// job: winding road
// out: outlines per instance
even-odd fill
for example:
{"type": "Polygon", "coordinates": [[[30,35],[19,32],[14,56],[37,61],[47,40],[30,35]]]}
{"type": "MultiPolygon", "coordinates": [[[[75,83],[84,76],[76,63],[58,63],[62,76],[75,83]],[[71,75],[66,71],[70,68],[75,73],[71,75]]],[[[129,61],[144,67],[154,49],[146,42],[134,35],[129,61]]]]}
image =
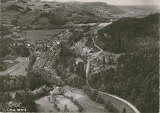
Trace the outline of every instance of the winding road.
{"type": "MultiPolygon", "coordinates": [[[[108,97],[114,98],[124,103],[130,107],[135,113],[140,113],[137,108],[134,107],[136,106],[134,106],[129,102],[115,95],[111,95],[111,94],[98,91],[98,93],[102,95],[106,95],[106,99],[108,97]]],[[[90,64],[90,60],[88,57],[87,63],[86,72],[87,83],[88,85],[89,76],[90,64]]],[[[102,52],[103,50],[95,44],[94,38],[93,37],[93,42],[95,46],[99,49],[100,49],[100,51],[95,53],[93,53],[93,55],[96,54],[98,54],[102,52]]],[[[89,86],[90,89],[92,90],[96,90],[98,89],[94,89],[89,86]]]]}

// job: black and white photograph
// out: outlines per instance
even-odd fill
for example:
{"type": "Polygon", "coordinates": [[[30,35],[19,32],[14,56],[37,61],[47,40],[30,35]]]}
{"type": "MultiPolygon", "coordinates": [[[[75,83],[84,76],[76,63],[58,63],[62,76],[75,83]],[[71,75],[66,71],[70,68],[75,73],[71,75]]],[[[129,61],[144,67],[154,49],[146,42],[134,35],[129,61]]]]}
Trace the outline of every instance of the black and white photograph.
{"type": "Polygon", "coordinates": [[[78,113],[160,113],[159,102],[160,89],[159,80],[159,76],[160,70],[159,63],[160,53],[159,55],[160,29],[160,0],[0,0],[0,7],[0,112],[17,113],[33,112],[42,113],[61,113],[65,112],[78,113]]]}

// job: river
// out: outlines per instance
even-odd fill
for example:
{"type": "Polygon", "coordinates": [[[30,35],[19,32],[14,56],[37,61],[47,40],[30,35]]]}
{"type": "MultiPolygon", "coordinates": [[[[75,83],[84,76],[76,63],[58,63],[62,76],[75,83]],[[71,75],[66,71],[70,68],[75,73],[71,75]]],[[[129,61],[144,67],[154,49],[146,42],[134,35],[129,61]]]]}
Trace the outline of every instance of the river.
{"type": "Polygon", "coordinates": [[[105,23],[101,23],[97,26],[101,27],[104,27],[109,25],[113,22],[107,22],[105,23]]]}
{"type": "Polygon", "coordinates": [[[81,24],[68,23],[68,25],[81,27],[82,26],[91,26],[104,27],[112,23],[113,22],[106,22],[102,23],[98,23],[100,24],[96,23],[93,23],[81,24]]]}

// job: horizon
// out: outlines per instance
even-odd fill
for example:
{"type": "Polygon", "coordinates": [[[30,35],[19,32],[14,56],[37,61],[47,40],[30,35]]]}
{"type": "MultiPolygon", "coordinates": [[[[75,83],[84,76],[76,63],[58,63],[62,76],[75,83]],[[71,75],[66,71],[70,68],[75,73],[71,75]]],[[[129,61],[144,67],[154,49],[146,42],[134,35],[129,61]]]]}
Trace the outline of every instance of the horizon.
{"type": "Polygon", "coordinates": [[[115,5],[120,5],[124,6],[122,5],[129,6],[127,5],[132,6],[138,5],[141,6],[139,5],[148,6],[160,6],[160,1],[158,0],[151,0],[153,1],[149,0],[121,0],[121,2],[116,2],[116,0],[42,0],[40,1],[45,1],[52,2],[50,1],[63,2],[73,2],[71,1],[76,2],[104,2],[108,4],[115,5]]]}

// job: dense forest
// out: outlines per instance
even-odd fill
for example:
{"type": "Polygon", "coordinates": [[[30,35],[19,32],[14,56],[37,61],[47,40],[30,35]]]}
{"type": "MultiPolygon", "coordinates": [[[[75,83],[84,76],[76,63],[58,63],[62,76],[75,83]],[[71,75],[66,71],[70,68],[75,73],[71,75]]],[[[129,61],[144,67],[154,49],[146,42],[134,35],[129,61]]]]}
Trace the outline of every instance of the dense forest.
{"type": "Polygon", "coordinates": [[[26,108],[27,110],[27,112],[36,112],[37,110],[36,106],[34,101],[32,101],[31,97],[27,91],[25,90],[26,88],[26,77],[24,76],[19,75],[19,76],[3,75],[1,75],[0,78],[0,102],[3,102],[1,103],[0,103],[1,107],[0,105],[0,112],[4,111],[2,110],[7,110],[9,107],[7,103],[12,102],[10,101],[15,102],[19,102],[23,103],[21,105],[22,108],[26,108]],[[11,92],[16,90],[20,90],[15,93],[15,98],[12,97],[10,93],[11,92]]]}
{"type": "Polygon", "coordinates": [[[54,25],[63,25],[67,22],[66,18],[63,17],[54,13],[50,12],[48,13],[41,13],[39,17],[35,19],[32,23],[37,22],[39,19],[44,17],[48,18],[50,23],[54,25]]]}
{"type": "Polygon", "coordinates": [[[63,82],[55,77],[56,76],[52,76],[52,74],[48,72],[43,69],[32,69],[28,71],[27,76],[17,75],[19,76],[5,75],[0,75],[0,102],[3,102],[1,103],[0,104],[0,112],[4,110],[4,109],[8,109],[9,107],[6,103],[10,102],[11,101],[16,102],[20,102],[22,103],[21,107],[24,108],[26,108],[27,112],[36,112],[37,110],[35,103],[33,100],[34,99],[35,99],[48,94],[50,90],[51,87],[56,84],[57,85],[63,85],[63,82]],[[15,97],[12,97],[10,93],[12,92],[15,92],[15,97]],[[33,91],[36,91],[36,93],[33,93],[33,91]],[[43,87],[45,86],[46,88],[43,87]]]}
{"type": "Polygon", "coordinates": [[[26,10],[22,7],[17,5],[12,5],[8,7],[7,6],[7,10],[13,10],[18,11],[22,9],[22,10],[26,10]]]}
{"type": "Polygon", "coordinates": [[[143,48],[136,53],[132,54],[126,54],[121,56],[118,60],[117,70],[111,69],[104,69],[98,73],[95,73],[91,74],[91,76],[90,85],[94,87],[94,88],[98,88],[101,89],[102,82],[105,87],[105,91],[109,93],[114,94],[123,98],[134,104],[142,113],[157,113],[159,109],[159,89],[158,91],[159,85],[159,81],[158,77],[159,73],[159,61],[158,63],[159,58],[158,47],[155,47],[155,46],[150,48],[144,49],[143,48]]]}
{"type": "Polygon", "coordinates": [[[0,31],[0,36],[2,36],[3,38],[3,36],[12,34],[11,29],[5,26],[2,26],[1,24],[0,28],[1,32],[0,31]]]}
{"type": "Polygon", "coordinates": [[[79,54],[74,51],[73,51],[67,47],[63,44],[61,44],[59,49],[58,52],[57,56],[55,60],[54,67],[56,71],[56,72],[60,77],[64,69],[68,67],[69,65],[69,63],[68,63],[72,57],[74,58],[80,56],[79,54]]]}
{"type": "Polygon", "coordinates": [[[98,35],[99,37],[97,41],[97,44],[105,50],[115,53],[131,52],[136,51],[137,51],[139,45],[148,44],[145,42],[151,41],[149,42],[154,42],[159,39],[158,36],[159,36],[158,32],[159,26],[159,13],[155,13],[157,14],[152,14],[146,17],[142,18],[132,18],[126,17],[116,21],[104,28],[98,31],[98,35]]]}
{"type": "Polygon", "coordinates": [[[153,14],[143,18],[124,18],[117,21],[103,29],[98,32],[99,36],[103,41],[103,49],[108,50],[115,53],[123,53],[117,60],[116,70],[112,68],[108,69],[102,69],[99,72],[90,74],[90,80],[89,82],[92,87],[100,90],[106,92],[116,95],[127,100],[133,104],[140,112],[145,113],[158,113],[159,109],[159,71],[159,47],[157,42],[159,38],[158,33],[158,18],[159,14],[153,14]]]}
{"type": "Polygon", "coordinates": [[[2,37],[1,39],[0,37],[0,58],[3,58],[8,55],[13,55],[14,56],[15,55],[23,57],[26,57],[30,55],[30,51],[29,50],[24,44],[18,45],[13,38],[6,38],[2,37]]]}
{"type": "Polygon", "coordinates": [[[69,48],[62,44],[59,50],[59,52],[56,58],[55,62],[54,67],[58,76],[61,76],[61,78],[65,83],[66,84],[70,85],[71,86],[75,86],[81,88],[82,88],[82,87],[85,83],[86,76],[85,75],[84,63],[82,62],[78,62],[76,65],[76,58],[82,58],[82,56],[78,53],[73,50],[69,49],[69,48]]]}
{"type": "Polygon", "coordinates": [[[19,56],[24,57],[26,57],[30,55],[30,51],[29,50],[24,44],[20,45],[17,44],[13,38],[11,38],[1,37],[0,40],[0,63],[1,61],[0,66],[0,71],[3,71],[7,69],[7,68],[4,62],[4,59],[6,59],[11,56],[12,57],[14,58],[19,56]]]}
{"type": "Polygon", "coordinates": [[[61,80],[55,79],[57,78],[50,73],[51,72],[46,71],[43,69],[34,69],[30,70],[27,74],[26,81],[26,87],[31,90],[33,91],[34,90],[37,88],[41,87],[41,86],[45,85],[49,87],[51,87],[56,84],[57,85],[63,85],[63,82],[61,80]]]}

